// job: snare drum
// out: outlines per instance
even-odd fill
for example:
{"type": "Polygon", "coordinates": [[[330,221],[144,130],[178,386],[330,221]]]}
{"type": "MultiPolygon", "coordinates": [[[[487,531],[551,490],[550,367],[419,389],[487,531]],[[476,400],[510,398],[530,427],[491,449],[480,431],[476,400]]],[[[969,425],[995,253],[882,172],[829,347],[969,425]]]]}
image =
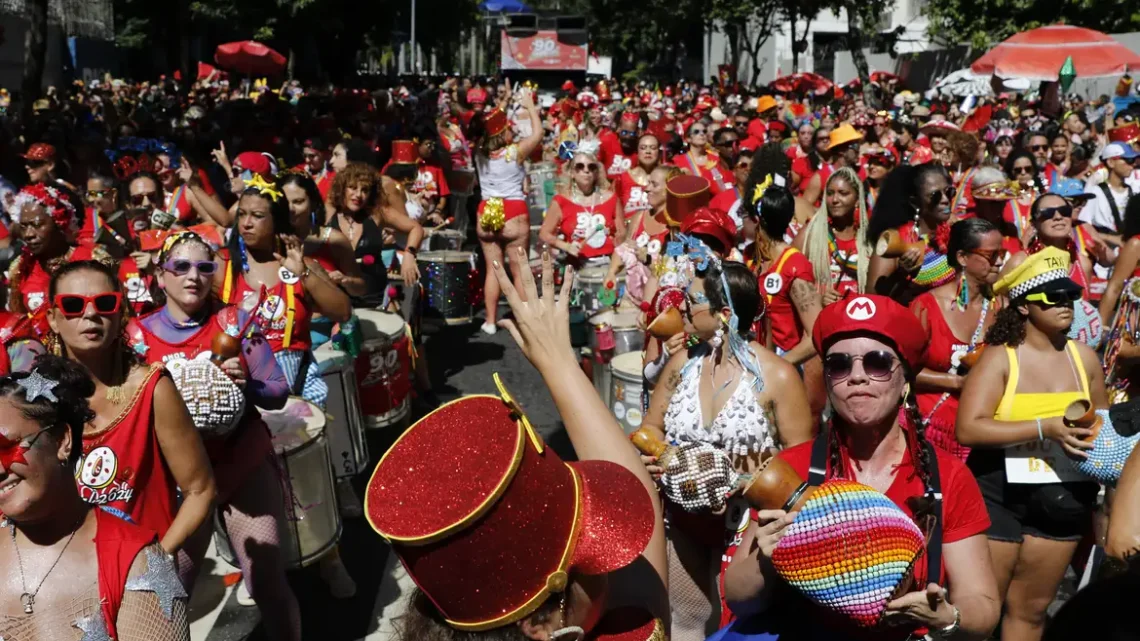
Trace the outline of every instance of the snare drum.
{"type": "Polygon", "coordinates": [[[358,393],[358,389],[353,358],[347,353],[334,349],[330,343],[313,351],[316,367],[329,388],[327,404],[327,432],[331,457],[334,465],[334,471],[337,478],[352,477],[368,468],[369,457],[358,393]]]}
{"type": "Polygon", "coordinates": [[[644,331],[638,327],[639,311],[622,311],[606,310],[588,319],[593,328],[590,337],[590,348],[595,351],[609,351],[614,355],[618,355],[633,351],[641,351],[644,347],[644,331]]]}
{"type": "MultiPolygon", "coordinates": [[[[605,286],[606,276],[609,270],[609,264],[608,260],[603,264],[586,265],[578,272],[575,284],[575,295],[579,306],[588,314],[594,314],[614,306],[612,305],[606,306],[600,302],[599,297],[605,286]]],[[[624,275],[615,276],[615,303],[624,286],[624,275]]]]}
{"type": "Polygon", "coordinates": [[[360,323],[362,343],[361,351],[355,362],[355,374],[358,386],[360,410],[365,428],[381,428],[401,423],[408,417],[410,405],[411,369],[410,345],[403,320],[399,315],[375,310],[360,309],[355,311],[360,323]]]}
{"type": "Polygon", "coordinates": [[[610,363],[611,372],[610,401],[611,410],[627,435],[639,429],[642,423],[643,355],[639,350],[616,356],[610,363]]]}
{"type": "Polygon", "coordinates": [[[420,252],[435,251],[460,251],[464,240],[462,232],[454,229],[440,229],[426,234],[421,242],[420,252]]]}
{"type": "MultiPolygon", "coordinates": [[[[312,564],[337,544],[342,534],[342,523],[336,502],[335,483],[325,430],[325,415],[318,407],[298,397],[290,397],[283,410],[271,411],[261,410],[262,417],[269,428],[275,450],[285,476],[286,522],[278,524],[281,550],[287,568],[296,569],[312,564]]],[[[220,514],[215,514],[215,542],[220,556],[232,565],[237,565],[227,533],[222,525],[220,514]]]]}
{"type": "Polygon", "coordinates": [[[423,278],[426,306],[440,315],[449,326],[469,323],[473,316],[473,308],[471,292],[472,274],[474,270],[475,255],[471,252],[451,251],[432,251],[421,253],[417,258],[423,278]]]}

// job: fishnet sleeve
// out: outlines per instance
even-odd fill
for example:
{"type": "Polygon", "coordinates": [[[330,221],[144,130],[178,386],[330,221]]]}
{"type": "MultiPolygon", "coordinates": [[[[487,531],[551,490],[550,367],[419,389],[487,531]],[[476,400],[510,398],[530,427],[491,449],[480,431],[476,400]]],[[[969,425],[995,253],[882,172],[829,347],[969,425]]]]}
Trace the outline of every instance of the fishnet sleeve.
{"type": "MultiPolygon", "coordinates": [[[[154,592],[126,590],[116,622],[119,641],[189,641],[190,637],[187,612],[188,607],[186,598],[174,598],[172,616],[168,619],[160,606],[159,597],[154,592]]],[[[145,549],[137,555],[130,572],[132,578],[146,573],[147,569],[145,549]]],[[[155,544],[152,548],[160,553],[164,552],[155,544]]]]}

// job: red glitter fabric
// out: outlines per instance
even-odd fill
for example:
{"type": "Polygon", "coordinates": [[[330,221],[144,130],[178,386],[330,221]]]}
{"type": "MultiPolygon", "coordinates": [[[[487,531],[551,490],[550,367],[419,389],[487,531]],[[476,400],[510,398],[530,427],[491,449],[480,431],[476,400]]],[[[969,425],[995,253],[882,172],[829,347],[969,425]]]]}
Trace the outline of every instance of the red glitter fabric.
{"type": "Polygon", "coordinates": [[[445,405],[412,426],[382,459],[370,480],[365,499],[365,513],[374,529],[390,541],[413,580],[455,628],[479,630],[506,625],[527,616],[551,594],[563,589],[571,572],[602,573],[621,568],[636,559],[647,544],[653,528],[653,513],[648,493],[632,474],[613,463],[593,461],[568,465],[521,425],[502,400],[493,396],[473,396],[445,405]]]}
{"type": "Polygon", "coordinates": [[[666,637],[663,624],[648,611],[640,608],[626,607],[614,610],[605,614],[599,623],[592,629],[587,637],[587,641],[664,641],[666,637]]]}

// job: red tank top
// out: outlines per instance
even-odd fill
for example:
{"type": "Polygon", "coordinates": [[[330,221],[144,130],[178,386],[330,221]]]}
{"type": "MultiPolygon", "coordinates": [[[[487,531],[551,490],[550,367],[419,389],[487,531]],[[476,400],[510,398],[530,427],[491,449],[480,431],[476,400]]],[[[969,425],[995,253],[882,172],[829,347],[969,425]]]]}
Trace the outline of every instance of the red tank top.
{"type": "Polygon", "coordinates": [[[768,318],[771,320],[771,330],[775,346],[786,352],[798,345],[803,335],[803,327],[790,296],[791,287],[794,280],[799,279],[814,284],[814,276],[811,263],[801,252],[789,246],[770,266],[768,270],[760,274],[759,279],[761,292],[765,299],[768,318]]]}
{"type": "MultiPolygon", "coordinates": [[[[939,373],[956,373],[963,357],[970,349],[969,337],[966,341],[960,340],[949,326],[937,299],[928,291],[919,295],[911,304],[911,310],[917,315],[924,310],[928,325],[927,336],[928,340],[923,367],[939,373]]],[[[962,460],[968,455],[970,449],[959,444],[954,436],[959,397],[956,393],[946,394],[930,391],[916,393],[917,404],[921,414],[928,422],[927,436],[933,443],[962,460]]],[[[991,306],[987,314],[993,314],[997,311],[991,306]]]]}
{"type": "MultiPolygon", "coordinates": [[[[310,324],[313,311],[308,305],[302,281],[299,275],[293,274],[281,266],[278,271],[279,282],[273,287],[267,289],[266,298],[257,311],[257,322],[274,353],[285,350],[307,350],[311,348],[310,324]]],[[[249,296],[255,296],[259,293],[251,288],[241,274],[236,283],[232,283],[228,260],[221,265],[224,276],[222,300],[229,304],[236,304],[249,296]]]]}
{"type": "Polygon", "coordinates": [[[636,248],[646,248],[648,256],[653,257],[660,255],[663,251],[668,237],[668,227],[656,234],[651,235],[645,230],[644,217],[651,214],[646,209],[646,213],[640,218],[635,231],[631,236],[634,240],[636,248]]]}
{"type": "Polygon", "coordinates": [[[130,403],[112,423],[96,434],[83,434],[83,455],[76,471],[77,483],[81,497],[89,503],[110,508],[128,516],[134,523],[163,535],[173,520],[176,510],[176,485],[163,457],[154,427],[153,404],[154,388],[165,370],[153,364],[130,403]]]}
{"type": "Polygon", "coordinates": [[[94,540],[98,569],[98,588],[104,622],[109,636],[113,639],[117,638],[116,624],[130,570],[137,556],[149,545],[155,542],[155,533],[137,525],[132,524],[102,509],[96,509],[96,532],[94,540]]]}
{"type": "Polygon", "coordinates": [[[553,198],[559,203],[562,215],[559,231],[567,242],[581,242],[579,258],[591,258],[613,254],[617,197],[613,195],[594,207],[587,207],[580,205],[561,195],[557,195],[553,198]]]}
{"type": "MultiPolygon", "coordinates": [[[[51,275],[44,268],[41,261],[32,259],[30,267],[24,264],[27,257],[20,255],[18,267],[21,277],[19,287],[25,308],[29,312],[34,312],[49,301],[47,300],[51,275]]],[[[89,243],[73,246],[65,262],[73,262],[92,259],[94,245],[89,243]]]]}
{"type": "Polygon", "coordinates": [[[624,214],[628,220],[635,212],[650,209],[646,185],[639,183],[630,172],[627,171],[618,178],[617,190],[620,196],[624,214]]]}

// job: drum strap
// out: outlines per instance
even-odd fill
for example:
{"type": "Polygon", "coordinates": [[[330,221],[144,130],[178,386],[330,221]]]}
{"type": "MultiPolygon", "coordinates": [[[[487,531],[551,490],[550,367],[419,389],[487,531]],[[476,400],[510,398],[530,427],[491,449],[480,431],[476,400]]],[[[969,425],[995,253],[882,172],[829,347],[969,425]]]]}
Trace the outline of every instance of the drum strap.
{"type": "MultiPolygon", "coordinates": [[[[771,273],[774,274],[780,274],[787,260],[796,253],[800,253],[793,247],[788,247],[782,254],[771,273]]],[[[766,297],[768,303],[771,303],[774,295],[769,293],[765,290],[766,297]]]]}
{"type": "Polygon", "coordinates": [[[282,349],[289,349],[292,338],[294,325],[296,306],[296,295],[294,286],[288,283],[283,283],[285,291],[286,309],[286,317],[282,345],[282,349]]]}
{"type": "Polygon", "coordinates": [[[313,357],[311,350],[307,349],[301,351],[301,355],[290,394],[292,396],[303,397],[302,393],[307,375],[307,370],[312,363],[313,357]]]}
{"type": "Polygon", "coordinates": [[[228,263],[223,266],[225,276],[224,278],[222,292],[222,302],[229,305],[233,289],[233,274],[228,263]]]}

